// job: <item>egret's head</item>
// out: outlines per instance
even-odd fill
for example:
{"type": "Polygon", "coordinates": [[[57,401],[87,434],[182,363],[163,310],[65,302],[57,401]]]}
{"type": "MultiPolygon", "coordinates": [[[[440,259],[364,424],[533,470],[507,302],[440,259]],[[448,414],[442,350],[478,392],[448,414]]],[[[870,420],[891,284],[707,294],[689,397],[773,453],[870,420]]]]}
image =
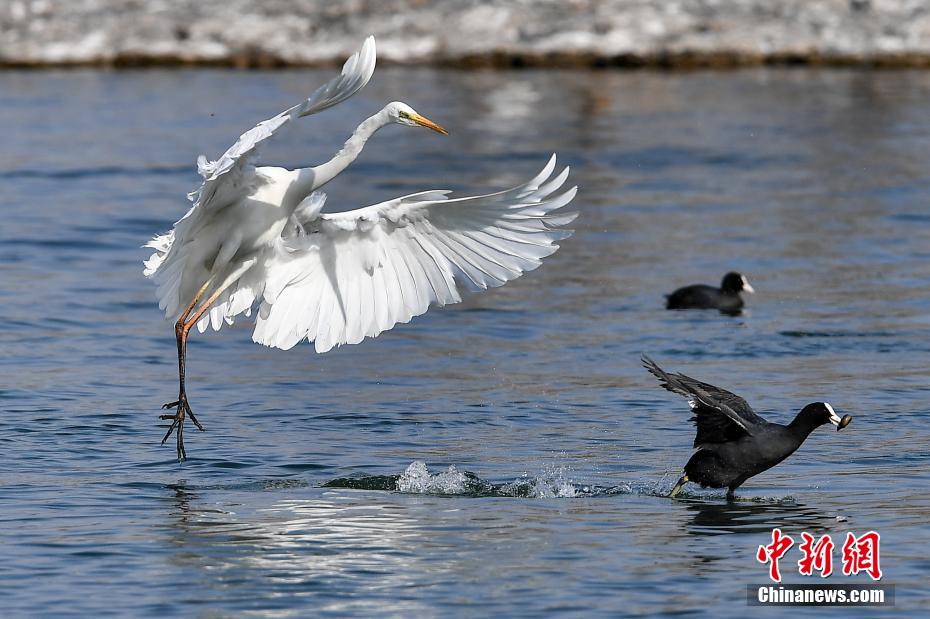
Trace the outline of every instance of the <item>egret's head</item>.
{"type": "Polygon", "coordinates": [[[392,122],[408,126],[422,126],[447,136],[449,132],[439,125],[419,114],[408,105],[401,102],[392,102],[387,105],[385,109],[387,112],[389,120],[392,122]]]}

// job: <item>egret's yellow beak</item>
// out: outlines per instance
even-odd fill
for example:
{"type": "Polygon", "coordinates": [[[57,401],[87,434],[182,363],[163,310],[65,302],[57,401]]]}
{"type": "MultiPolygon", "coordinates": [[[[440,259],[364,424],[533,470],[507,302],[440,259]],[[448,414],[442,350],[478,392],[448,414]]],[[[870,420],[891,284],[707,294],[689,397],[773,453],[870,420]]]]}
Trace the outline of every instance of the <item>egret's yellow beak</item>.
{"type": "Polygon", "coordinates": [[[448,131],[441,126],[428,119],[425,117],[418,114],[412,114],[409,118],[414,122],[420,125],[443,135],[449,135],[448,131]]]}

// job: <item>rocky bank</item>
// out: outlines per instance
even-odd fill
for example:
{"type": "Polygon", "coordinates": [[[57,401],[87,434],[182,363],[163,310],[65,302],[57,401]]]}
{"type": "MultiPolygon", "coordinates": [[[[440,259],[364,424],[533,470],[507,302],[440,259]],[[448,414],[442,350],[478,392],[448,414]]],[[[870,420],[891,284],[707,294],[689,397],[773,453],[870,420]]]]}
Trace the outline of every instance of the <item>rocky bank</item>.
{"type": "Polygon", "coordinates": [[[344,59],[369,33],[377,36],[380,60],[397,63],[437,63],[467,65],[614,65],[707,66],[776,63],[868,64],[903,66],[930,66],[930,1],[921,0],[344,0],[3,0],[0,4],[0,66],[212,64],[251,67],[324,64],[344,59]]]}

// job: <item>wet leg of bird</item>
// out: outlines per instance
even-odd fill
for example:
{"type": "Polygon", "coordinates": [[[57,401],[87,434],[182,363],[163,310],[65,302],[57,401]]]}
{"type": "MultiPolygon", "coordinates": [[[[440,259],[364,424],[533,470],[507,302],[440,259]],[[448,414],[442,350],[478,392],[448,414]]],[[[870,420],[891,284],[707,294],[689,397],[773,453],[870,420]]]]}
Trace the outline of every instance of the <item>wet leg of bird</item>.
{"type": "Polygon", "coordinates": [[[200,290],[194,300],[176,324],[176,333],[178,349],[179,369],[179,396],[177,401],[166,404],[164,408],[176,408],[176,413],[172,415],[161,415],[161,419],[173,421],[161,443],[166,443],[172,432],[176,430],[178,460],[184,460],[186,456],[183,440],[183,430],[185,417],[190,416],[191,420],[199,430],[204,431],[203,427],[196,419],[188,402],[185,389],[186,351],[186,344],[190,330],[201,318],[226,288],[221,287],[212,293],[192,317],[187,318],[211,282],[209,280],[200,290]]]}
{"type": "Polygon", "coordinates": [[[176,408],[176,413],[160,415],[159,419],[172,421],[161,443],[165,443],[174,431],[176,435],[176,442],[177,456],[180,461],[186,459],[186,452],[183,441],[183,434],[185,418],[189,415],[193,423],[203,432],[203,428],[194,417],[187,399],[185,388],[186,343],[187,335],[183,323],[179,321],[176,330],[178,338],[179,372],[179,395],[177,401],[165,404],[162,408],[176,408]]]}
{"type": "Polygon", "coordinates": [[[673,499],[680,491],[684,484],[689,481],[688,474],[684,474],[678,481],[668,496],[673,499]]]}
{"type": "Polygon", "coordinates": [[[187,400],[186,395],[181,395],[182,399],[177,402],[167,404],[162,408],[176,408],[176,414],[159,415],[159,419],[172,421],[161,443],[164,444],[170,436],[173,431],[176,431],[177,445],[177,451],[179,460],[186,459],[186,454],[183,442],[183,436],[184,422],[186,417],[190,417],[190,419],[200,431],[204,431],[203,426],[198,422],[194,416],[187,400]]]}
{"type": "Polygon", "coordinates": [[[728,490],[726,494],[726,499],[729,501],[734,501],[735,499],[735,488],[728,488],[728,490]]]}
{"type": "Polygon", "coordinates": [[[172,432],[175,431],[176,437],[176,442],[177,456],[179,461],[186,459],[186,453],[183,442],[184,414],[184,405],[178,407],[178,412],[174,415],[162,415],[159,419],[171,419],[172,423],[162,441],[162,445],[166,442],[172,432]]]}
{"type": "Polygon", "coordinates": [[[206,282],[197,293],[191,303],[185,310],[175,325],[176,339],[178,354],[179,380],[179,393],[178,400],[164,404],[163,409],[176,408],[176,413],[172,415],[160,415],[159,419],[172,421],[161,443],[165,443],[173,431],[177,430],[177,452],[179,460],[183,460],[186,456],[183,444],[183,426],[185,417],[190,416],[191,420],[199,430],[204,431],[203,427],[196,419],[188,403],[185,388],[186,344],[189,328],[186,327],[187,320],[213,279],[206,282]]]}

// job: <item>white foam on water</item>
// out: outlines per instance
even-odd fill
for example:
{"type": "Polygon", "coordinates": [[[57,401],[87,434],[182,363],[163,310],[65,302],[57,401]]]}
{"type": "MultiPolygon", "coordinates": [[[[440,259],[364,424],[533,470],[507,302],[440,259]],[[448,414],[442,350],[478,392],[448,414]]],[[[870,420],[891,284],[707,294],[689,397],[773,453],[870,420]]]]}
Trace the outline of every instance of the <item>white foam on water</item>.
{"type": "Polygon", "coordinates": [[[411,463],[396,482],[396,491],[405,493],[454,495],[459,494],[479,494],[493,496],[506,496],[532,498],[568,498],[590,494],[592,490],[582,487],[576,488],[563,465],[537,476],[526,474],[512,482],[499,485],[492,485],[457,469],[455,465],[451,465],[444,471],[432,473],[425,462],[417,460],[411,463]]]}
{"type": "Polygon", "coordinates": [[[577,488],[567,474],[564,465],[546,472],[539,476],[531,477],[526,473],[520,478],[499,488],[500,494],[530,498],[571,498],[591,493],[582,488],[577,488]]]}
{"type": "MultiPolygon", "coordinates": [[[[424,461],[417,460],[412,462],[396,481],[395,491],[414,494],[487,496],[540,499],[565,498],[578,498],[622,494],[629,494],[666,497],[671,488],[671,478],[665,476],[659,480],[621,482],[615,485],[607,487],[574,482],[569,468],[561,464],[544,469],[542,473],[537,475],[526,473],[510,482],[498,484],[489,482],[457,469],[455,465],[450,465],[443,471],[432,473],[424,461]]],[[[681,496],[691,496],[683,490],[681,496]]]]}
{"type": "Polygon", "coordinates": [[[443,472],[431,474],[424,461],[413,461],[396,482],[396,488],[398,492],[429,494],[463,494],[469,491],[468,478],[465,474],[457,470],[455,466],[451,465],[443,472]]]}

